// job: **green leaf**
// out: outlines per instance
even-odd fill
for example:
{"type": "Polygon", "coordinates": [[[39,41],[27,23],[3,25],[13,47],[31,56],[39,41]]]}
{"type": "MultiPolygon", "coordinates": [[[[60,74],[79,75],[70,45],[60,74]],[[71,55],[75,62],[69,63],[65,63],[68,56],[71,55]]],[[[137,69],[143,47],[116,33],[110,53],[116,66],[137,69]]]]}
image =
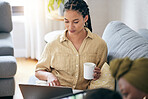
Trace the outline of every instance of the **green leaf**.
{"type": "Polygon", "coordinates": [[[48,10],[50,14],[49,4],[48,5],[48,10]]]}
{"type": "Polygon", "coordinates": [[[63,5],[64,4],[64,0],[62,0],[63,5]]]}
{"type": "Polygon", "coordinates": [[[62,1],[63,0],[58,0],[57,5],[58,3],[58,8],[59,8],[62,1]]]}
{"type": "Polygon", "coordinates": [[[54,10],[53,4],[51,7],[52,10],[54,10]]]}
{"type": "Polygon", "coordinates": [[[54,4],[54,0],[49,0],[49,3],[48,3],[50,6],[54,4]]]}
{"type": "Polygon", "coordinates": [[[50,7],[52,11],[53,10],[54,10],[53,4],[54,6],[54,0],[49,0],[48,6],[48,10],[50,13],[50,7]]]}
{"type": "Polygon", "coordinates": [[[51,0],[51,4],[53,5],[55,0],[51,0]]]}
{"type": "Polygon", "coordinates": [[[54,3],[55,2],[56,2],[58,6],[56,7],[59,8],[61,3],[63,3],[63,5],[65,0],[49,0],[48,5],[48,11],[51,12],[49,11],[54,10],[54,5],[53,7],[54,3]]]}

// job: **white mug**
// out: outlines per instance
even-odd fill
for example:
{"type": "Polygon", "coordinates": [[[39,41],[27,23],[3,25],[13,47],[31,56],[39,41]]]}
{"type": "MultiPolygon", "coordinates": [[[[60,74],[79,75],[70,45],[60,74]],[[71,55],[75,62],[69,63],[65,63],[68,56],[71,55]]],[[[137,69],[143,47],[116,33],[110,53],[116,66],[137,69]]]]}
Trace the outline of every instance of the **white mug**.
{"type": "Polygon", "coordinates": [[[94,75],[93,77],[95,66],[96,68],[96,64],[89,62],[85,63],[84,64],[84,78],[88,80],[94,79],[94,75]]]}

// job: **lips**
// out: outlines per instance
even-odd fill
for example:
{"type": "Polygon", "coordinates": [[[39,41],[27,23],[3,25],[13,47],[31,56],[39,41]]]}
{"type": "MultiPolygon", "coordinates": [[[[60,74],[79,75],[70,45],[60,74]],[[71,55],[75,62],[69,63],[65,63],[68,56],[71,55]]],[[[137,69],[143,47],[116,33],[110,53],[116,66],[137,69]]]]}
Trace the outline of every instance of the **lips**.
{"type": "Polygon", "coordinates": [[[76,31],[74,30],[68,30],[72,33],[74,33],[76,31]]]}

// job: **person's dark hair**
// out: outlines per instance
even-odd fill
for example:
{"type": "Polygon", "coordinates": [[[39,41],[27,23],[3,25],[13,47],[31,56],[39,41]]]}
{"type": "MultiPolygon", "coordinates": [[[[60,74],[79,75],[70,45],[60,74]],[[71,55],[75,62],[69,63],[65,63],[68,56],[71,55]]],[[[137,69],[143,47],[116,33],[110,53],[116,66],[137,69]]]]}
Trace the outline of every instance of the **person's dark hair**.
{"type": "Polygon", "coordinates": [[[64,11],[69,10],[73,10],[77,11],[82,14],[82,15],[84,19],[87,14],[88,16],[88,20],[85,24],[86,27],[90,29],[89,30],[92,32],[91,20],[90,17],[89,10],[88,6],[84,0],[69,0],[65,3],[64,7],[64,11]]]}
{"type": "Polygon", "coordinates": [[[122,99],[121,95],[117,92],[115,91],[111,91],[113,90],[102,88],[98,88],[100,89],[94,89],[87,92],[84,98],[85,99],[122,99]]]}

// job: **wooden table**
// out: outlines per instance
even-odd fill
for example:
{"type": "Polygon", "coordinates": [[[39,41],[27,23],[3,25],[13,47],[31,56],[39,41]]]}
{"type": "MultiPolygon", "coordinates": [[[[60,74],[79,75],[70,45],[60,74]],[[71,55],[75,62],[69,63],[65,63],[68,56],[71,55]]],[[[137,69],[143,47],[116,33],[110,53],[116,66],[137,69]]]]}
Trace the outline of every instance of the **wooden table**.
{"type": "Polygon", "coordinates": [[[51,11],[48,15],[47,17],[52,20],[60,21],[64,21],[64,16],[62,16],[58,15],[58,10],[53,10],[55,11],[51,11]]]}

